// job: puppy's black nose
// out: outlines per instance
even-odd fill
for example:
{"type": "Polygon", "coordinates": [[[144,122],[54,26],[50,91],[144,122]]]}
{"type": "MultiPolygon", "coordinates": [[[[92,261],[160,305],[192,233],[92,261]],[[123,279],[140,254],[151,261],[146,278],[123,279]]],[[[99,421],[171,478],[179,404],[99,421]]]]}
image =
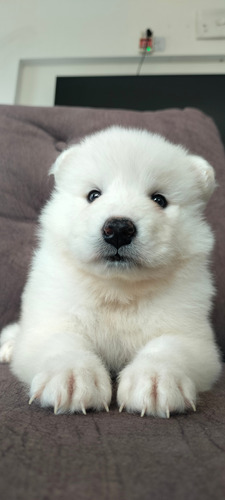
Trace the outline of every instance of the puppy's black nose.
{"type": "Polygon", "coordinates": [[[105,241],[113,246],[118,250],[121,246],[130,244],[132,240],[136,233],[136,228],[134,224],[130,219],[120,218],[110,218],[106,220],[102,230],[103,237],[105,241]]]}

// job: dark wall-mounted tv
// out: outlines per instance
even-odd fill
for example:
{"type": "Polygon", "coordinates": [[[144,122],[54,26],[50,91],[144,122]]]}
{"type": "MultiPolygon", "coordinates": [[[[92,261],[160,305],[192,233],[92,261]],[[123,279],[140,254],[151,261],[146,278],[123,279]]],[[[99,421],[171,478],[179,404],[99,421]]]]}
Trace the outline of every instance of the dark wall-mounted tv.
{"type": "Polygon", "coordinates": [[[225,144],[225,75],[154,75],[132,76],[79,76],[57,77],[55,97],[55,105],[60,106],[71,106],[126,109],[139,110],[157,110],[169,108],[177,108],[194,107],[199,109],[212,117],[215,121],[219,129],[225,144]]]}

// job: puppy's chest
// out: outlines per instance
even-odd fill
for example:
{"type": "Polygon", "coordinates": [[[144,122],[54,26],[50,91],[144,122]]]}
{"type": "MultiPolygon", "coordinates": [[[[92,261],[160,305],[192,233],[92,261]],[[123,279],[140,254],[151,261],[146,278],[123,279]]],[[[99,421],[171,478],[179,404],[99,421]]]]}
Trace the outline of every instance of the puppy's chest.
{"type": "Polygon", "coordinates": [[[91,330],[87,333],[90,339],[96,352],[101,356],[110,369],[117,371],[123,367],[125,363],[131,360],[134,355],[146,342],[149,335],[149,330],[146,326],[143,315],[135,308],[123,308],[114,306],[116,307],[105,307],[97,309],[93,316],[93,324],[91,330]]]}

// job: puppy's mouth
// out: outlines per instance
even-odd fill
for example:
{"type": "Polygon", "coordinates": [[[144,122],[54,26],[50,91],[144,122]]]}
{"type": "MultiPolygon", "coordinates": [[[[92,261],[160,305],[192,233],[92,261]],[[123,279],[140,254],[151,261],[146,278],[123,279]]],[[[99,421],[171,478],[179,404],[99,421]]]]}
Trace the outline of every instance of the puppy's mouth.
{"type": "Polygon", "coordinates": [[[110,261],[111,262],[119,262],[127,260],[128,259],[122,256],[117,252],[115,255],[107,257],[106,260],[110,261]]]}
{"type": "Polygon", "coordinates": [[[109,267],[114,268],[128,269],[129,268],[138,266],[138,259],[136,253],[132,249],[123,247],[116,249],[115,247],[113,252],[113,248],[106,248],[108,247],[98,250],[98,260],[108,265],[109,267]]]}
{"type": "Polygon", "coordinates": [[[136,263],[134,259],[129,256],[125,255],[121,255],[118,251],[113,255],[105,256],[104,259],[109,265],[123,267],[132,267],[137,264],[136,263]]]}

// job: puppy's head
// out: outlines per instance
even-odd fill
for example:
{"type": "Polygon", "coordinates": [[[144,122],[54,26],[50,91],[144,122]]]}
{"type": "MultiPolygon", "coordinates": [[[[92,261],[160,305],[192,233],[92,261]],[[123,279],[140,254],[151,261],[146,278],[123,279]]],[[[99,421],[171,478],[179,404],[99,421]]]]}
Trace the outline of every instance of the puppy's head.
{"type": "Polygon", "coordinates": [[[206,203],[214,190],[215,182],[213,169],[204,159],[191,155],[180,146],[173,145],[159,136],[145,131],[112,127],[86,138],[81,144],[71,147],[60,155],[51,170],[55,177],[56,187],[51,200],[42,215],[42,222],[50,237],[54,238],[55,244],[70,252],[76,265],[97,275],[114,276],[120,275],[126,279],[147,278],[155,273],[166,275],[167,270],[171,271],[181,260],[190,258],[197,254],[206,254],[211,250],[212,236],[202,214],[206,203]]]}

